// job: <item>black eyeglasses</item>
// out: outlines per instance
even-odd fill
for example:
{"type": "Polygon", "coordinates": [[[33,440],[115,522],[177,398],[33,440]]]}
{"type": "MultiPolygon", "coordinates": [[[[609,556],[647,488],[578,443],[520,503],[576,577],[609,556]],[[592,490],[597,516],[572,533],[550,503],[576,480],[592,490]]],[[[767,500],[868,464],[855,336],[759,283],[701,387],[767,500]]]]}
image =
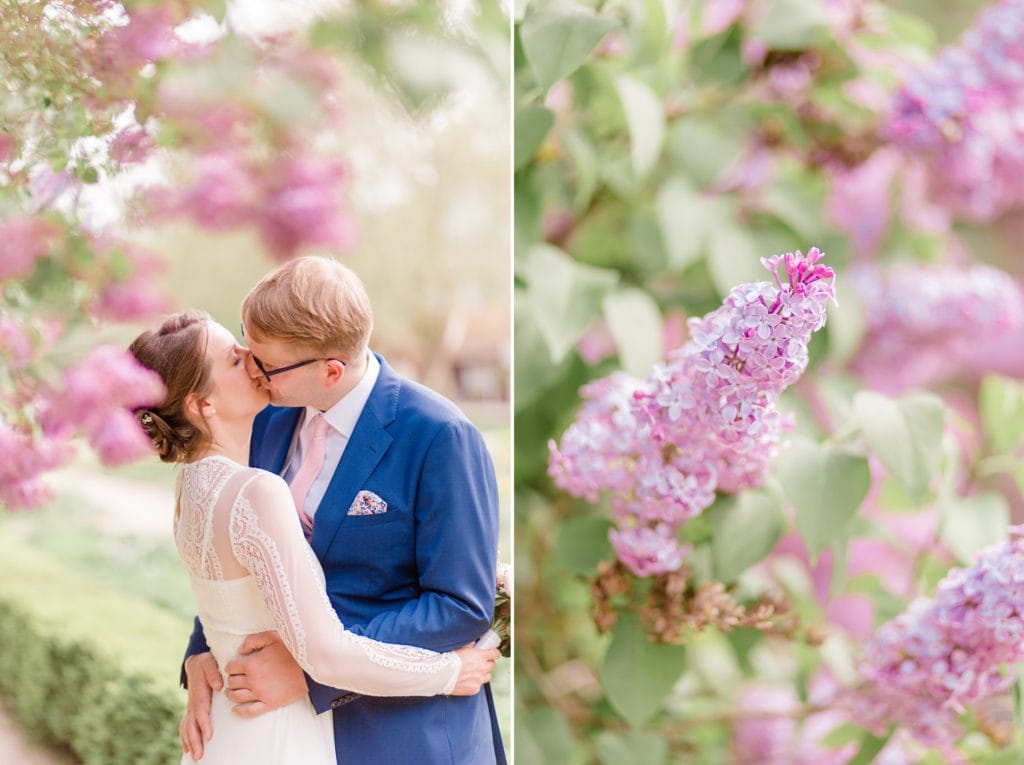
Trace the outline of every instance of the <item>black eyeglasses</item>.
{"type": "MultiPolygon", "coordinates": [[[[332,360],[341,363],[343,367],[347,367],[347,363],[343,360],[331,357],[324,357],[309,359],[293,364],[268,371],[264,366],[262,361],[254,354],[250,352],[250,356],[256,366],[269,383],[273,376],[299,368],[320,361],[332,360]]],[[[244,340],[245,337],[244,323],[240,325],[241,336],[244,340]]]]}

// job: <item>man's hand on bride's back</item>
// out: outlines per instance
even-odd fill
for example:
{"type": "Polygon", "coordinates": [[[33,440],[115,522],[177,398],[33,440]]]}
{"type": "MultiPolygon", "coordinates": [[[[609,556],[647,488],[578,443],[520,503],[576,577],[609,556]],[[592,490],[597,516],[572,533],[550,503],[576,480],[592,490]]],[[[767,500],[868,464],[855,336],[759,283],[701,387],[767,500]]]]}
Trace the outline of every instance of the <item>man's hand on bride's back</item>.
{"type": "Polygon", "coordinates": [[[253,717],[286,705],[307,694],[308,689],[303,671],[281,641],[276,630],[248,635],[239,650],[240,655],[227,663],[225,669],[228,676],[228,689],[225,694],[235,705],[232,710],[242,717],[253,717]]]}
{"type": "Polygon", "coordinates": [[[471,643],[455,651],[461,660],[461,668],[459,676],[451,695],[458,696],[468,696],[475,695],[485,683],[490,682],[493,669],[496,661],[500,656],[500,652],[497,648],[487,649],[478,649],[471,643]]]}
{"type": "Polygon", "coordinates": [[[222,690],[223,680],[216,661],[210,652],[192,655],[184,663],[188,689],[188,705],[184,716],[178,727],[184,753],[189,755],[195,760],[200,760],[203,754],[204,744],[212,738],[213,733],[211,718],[212,692],[222,690]]]}

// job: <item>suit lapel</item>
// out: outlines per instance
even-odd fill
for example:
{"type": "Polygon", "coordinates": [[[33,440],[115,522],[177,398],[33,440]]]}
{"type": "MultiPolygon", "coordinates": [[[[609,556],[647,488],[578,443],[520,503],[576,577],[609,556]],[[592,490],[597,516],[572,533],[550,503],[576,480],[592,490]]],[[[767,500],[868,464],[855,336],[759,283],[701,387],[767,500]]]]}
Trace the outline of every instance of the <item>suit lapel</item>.
{"type": "Polygon", "coordinates": [[[321,561],[330,547],[357,493],[364,485],[394,440],[386,429],[394,419],[402,380],[387,364],[378,354],[381,366],[380,374],[359,417],[337,468],[315,515],[310,545],[321,561]]]}
{"type": "Polygon", "coordinates": [[[267,417],[262,428],[256,427],[251,447],[250,461],[252,465],[282,475],[284,468],[284,463],[292,442],[295,428],[303,409],[302,407],[286,408],[273,407],[265,414],[261,413],[260,417],[267,417]]]}

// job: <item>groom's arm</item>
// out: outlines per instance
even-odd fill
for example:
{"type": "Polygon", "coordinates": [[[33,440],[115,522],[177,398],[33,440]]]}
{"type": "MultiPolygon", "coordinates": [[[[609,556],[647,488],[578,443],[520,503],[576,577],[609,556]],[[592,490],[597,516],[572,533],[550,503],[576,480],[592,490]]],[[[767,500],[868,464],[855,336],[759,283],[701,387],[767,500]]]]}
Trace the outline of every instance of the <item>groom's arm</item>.
{"type": "Polygon", "coordinates": [[[205,638],[201,622],[197,616],[194,620],[194,628],[188,643],[180,671],[180,684],[186,688],[188,687],[187,676],[185,670],[185,662],[192,656],[200,653],[204,653],[210,650],[205,638]]]}
{"type": "MultiPolygon", "coordinates": [[[[446,423],[434,437],[421,467],[415,512],[416,532],[416,556],[421,594],[397,609],[380,614],[364,625],[345,625],[352,632],[390,643],[410,644],[438,651],[452,650],[475,641],[489,628],[494,608],[499,509],[497,485],[491,460],[479,431],[468,421],[463,420],[446,423]]],[[[318,712],[325,711],[344,699],[348,693],[309,682],[310,696],[318,712]]]]}

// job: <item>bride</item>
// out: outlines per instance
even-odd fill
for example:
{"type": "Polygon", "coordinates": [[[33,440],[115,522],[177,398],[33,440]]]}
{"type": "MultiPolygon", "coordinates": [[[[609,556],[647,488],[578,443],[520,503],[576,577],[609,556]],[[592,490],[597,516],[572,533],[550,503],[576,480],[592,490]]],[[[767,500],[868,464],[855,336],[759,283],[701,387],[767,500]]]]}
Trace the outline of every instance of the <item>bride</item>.
{"type": "MultiPolygon", "coordinates": [[[[158,328],[144,332],[130,346],[136,360],[162,377],[168,392],[162,404],[136,411],[140,424],[152,440],[162,461],[183,464],[177,479],[174,533],[177,550],[189,573],[208,644],[220,667],[233,657],[247,634],[275,629],[300,666],[317,682],[373,696],[475,695],[488,680],[499,651],[467,647],[448,653],[383,643],[347,632],[327,598],[322,570],[306,540],[287,483],[279,476],[247,465],[253,419],[268,403],[268,394],[246,373],[246,350],[238,345],[229,331],[201,312],[191,311],[170,316],[158,328]]],[[[211,714],[214,733],[201,755],[205,765],[234,763],[288,765],[334,765],[336,761],[330,715],[317,715],[307,697],[255,718],[231,714],[231,702],[220,692],[214,696],[211,714]]],[[[183,736],[183,765],[195,762],[183,736]]]]}

